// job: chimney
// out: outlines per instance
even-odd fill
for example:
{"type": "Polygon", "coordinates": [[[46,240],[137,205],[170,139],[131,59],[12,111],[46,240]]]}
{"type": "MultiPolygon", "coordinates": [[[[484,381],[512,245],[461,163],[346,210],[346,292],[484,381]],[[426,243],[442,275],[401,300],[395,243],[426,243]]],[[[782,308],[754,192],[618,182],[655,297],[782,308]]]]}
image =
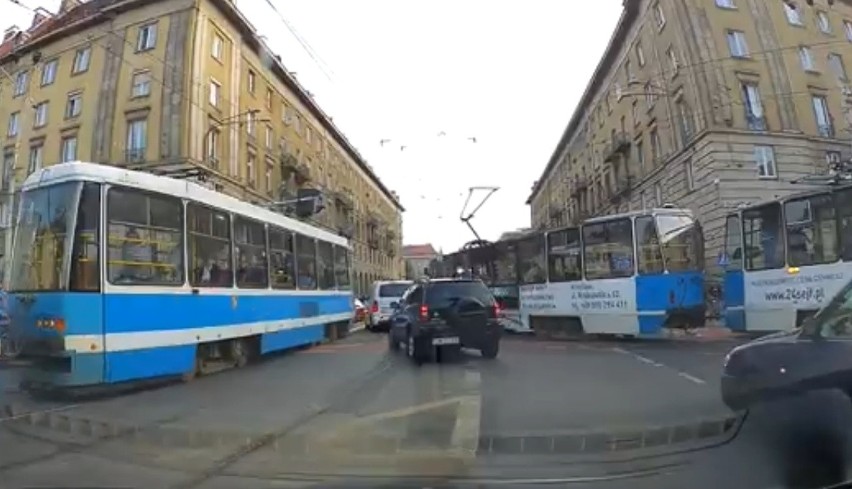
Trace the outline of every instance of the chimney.
{"type": "Polygon", "coordinates": [[[31,30],[35,28],[40,24],[46,20],[52,17],[51,13],[45,9],[40,7],[36,7],[35,11],[30,29],[31,30]]]}
{"type": "Polygon", "coordinates": [[[68,11],[72,10],[84,2],[80,0],[62,0],[59,9],[59,14],[63,14],[68,12],[68,11]]]}
{"type": "Polygon", "coordinates": [[[5,30],[4,33],[3,38],[3,42],[5,42],[11,39],[17,34],[21,31],[20,30],[18,26],[13,25],[5,30]]]}

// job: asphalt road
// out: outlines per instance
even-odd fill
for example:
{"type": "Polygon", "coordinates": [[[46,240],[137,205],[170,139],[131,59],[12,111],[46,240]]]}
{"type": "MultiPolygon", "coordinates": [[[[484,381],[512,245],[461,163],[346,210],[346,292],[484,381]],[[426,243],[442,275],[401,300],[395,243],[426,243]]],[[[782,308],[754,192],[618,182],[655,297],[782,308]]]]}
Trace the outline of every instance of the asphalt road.
{"type": "Polygon", "coordinates": [[[17,369],[0,367],[0,386],[4,384],[5,418],[0,421],[0,486],[12,488],[52,485],[190,488],[345,487],[521,487],[528,482],[603,487],[782,487],[780,475],[788,464],[777,449],[778,420],[791,419],[803,412],[827,420],[818,411],[832,405],[834,420],[848,416],[848,400],[828,396],[804,405],[771,409],[750,413],[744,424],[719,401],[718,375],[722,359],[735,342],[549,342],[514,336],[505,337],[499,358],[488,362],[474,353],[417,368],[400,355],[388,353],[384,335],[361,332],[343,341],[281,355],[241,370],[225,372],[185,384],[175,384],[109,398],[76,403],[36,400],[10,389],[17,369]]]}

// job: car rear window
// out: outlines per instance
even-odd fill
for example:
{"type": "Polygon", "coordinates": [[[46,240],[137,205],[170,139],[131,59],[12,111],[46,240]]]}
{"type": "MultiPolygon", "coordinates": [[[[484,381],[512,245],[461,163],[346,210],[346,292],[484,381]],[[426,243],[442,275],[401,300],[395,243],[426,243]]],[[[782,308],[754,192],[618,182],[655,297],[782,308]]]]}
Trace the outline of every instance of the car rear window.
{"type": "Polygon", "coordinates": [[[403,283],[399,283],[397,284],[385,284],[379,286],[379,297],[401,297],[411,284],[403,283]]]}
{"type": "Polygon", "coordinates": [[[486,306],[492,305],[494,301],[492,294],[486,286],[480,282],[447,282],[445,283],[434,283],[429,286],[427,293],[427,302],[430,306],[441,307],[446,307],[456,299],[466,297],[474,298],[486,306]]]}

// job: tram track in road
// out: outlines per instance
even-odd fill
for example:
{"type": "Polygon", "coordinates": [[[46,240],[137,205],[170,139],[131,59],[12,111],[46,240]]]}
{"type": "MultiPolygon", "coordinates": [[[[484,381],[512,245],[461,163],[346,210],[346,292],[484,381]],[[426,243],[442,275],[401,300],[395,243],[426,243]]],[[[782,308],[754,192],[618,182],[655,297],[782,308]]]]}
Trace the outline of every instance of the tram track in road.
{"type": "Polygon", "coordinates": [[[207,469],[200,471],[188,479],[173,485],[168,489],[193,489],[212,479],[222,475],[231,467],[240,461],[264,448],[272,446],[276,441],[290,434],[302,426],[326,414],[345,409],[352,409],[355,404],[367,402],[370,393],[380,390],[389,377],[386,373],[393,367],[393,358],[388,352],[377,365],[359,379],[349,381],[345,383],[346,388],[336,391],[336,395],[323,405],[279,429],[251,439],[246,443],[222,457],[218,458],[207,469]]]}
{"type": "MultiPolygon", "coordinates": [[[[27,409],[19,413],[7,412],[0,420],[0,430],[19,440],[29,440],[35,444],[42,444],[38,454],[4,462],[0,460],[0,472],[26,468],[73,454],[89,455],[108,460],[128,462],[123,456],[113,456],[110,447],[112,443],[145,439],[147,435],[156,434],[160,430],[168,430],[168,425],[179,422],[192,415],[194,411],[176,413],[149,421],[143,424],[117,425],[108,421],[101,422],[85,418],[76,418],[67,414],[82,404],[67,404],[45,409],[27,409]],[[58,420],[63,426],[56,426],[58,420]]],[[[187,471],[189,475],[200,474],[190,480],[204,481],[243,457],[267,445],[305,423],[335,409],[345,409],[350,400],[381,388],[384,375],[390,368],[392,359],[387,355],[367,372],[359,376],[346,378],[335,388],[331,390],[333,394],[327,403],[290,423],[280,430],[263,435],[247,436],[240,442],[240,446],[227,456],[218,459],[209,470],[197,469],[187,471]]],[[[162,386],[161,389],[170,389],[176,386],[162,386]]],[[[134,461],[138,465],[143,466],[147,464],[134,461]]]]}

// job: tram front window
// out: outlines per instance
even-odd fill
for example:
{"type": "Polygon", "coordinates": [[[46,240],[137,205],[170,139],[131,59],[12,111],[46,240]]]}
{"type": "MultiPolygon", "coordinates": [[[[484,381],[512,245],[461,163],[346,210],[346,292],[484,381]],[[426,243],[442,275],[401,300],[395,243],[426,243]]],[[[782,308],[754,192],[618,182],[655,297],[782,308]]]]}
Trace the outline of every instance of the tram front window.
{"type": "Polygon", "coordinates": [[[745,270],[760,270],[780,268],[784,265],[784,256],[781,217],[781,207],[777,202],[756,208],[743,211],[743,235],[745,254],[745,270]]]}
{"type": "Polygon", "coordinates": [[[80,184],[75,182],[68,182],[23,192],[21,203],[21,212],[14,241],[10,281],[10,291],[26,292],[31,291],[55,291],[67,289],[67,281],[63,278],[69,256],[66,252],[72,229],[74,216],[74,207],[80,184]]]}
{"type": "Polygon", "coordinates": [[[688,271],[701,270],[703,266],[703,237],[698,223],[691,217],[684,215],[658,215],[656,218],[662,252],[667,271],[688,271]]]}

